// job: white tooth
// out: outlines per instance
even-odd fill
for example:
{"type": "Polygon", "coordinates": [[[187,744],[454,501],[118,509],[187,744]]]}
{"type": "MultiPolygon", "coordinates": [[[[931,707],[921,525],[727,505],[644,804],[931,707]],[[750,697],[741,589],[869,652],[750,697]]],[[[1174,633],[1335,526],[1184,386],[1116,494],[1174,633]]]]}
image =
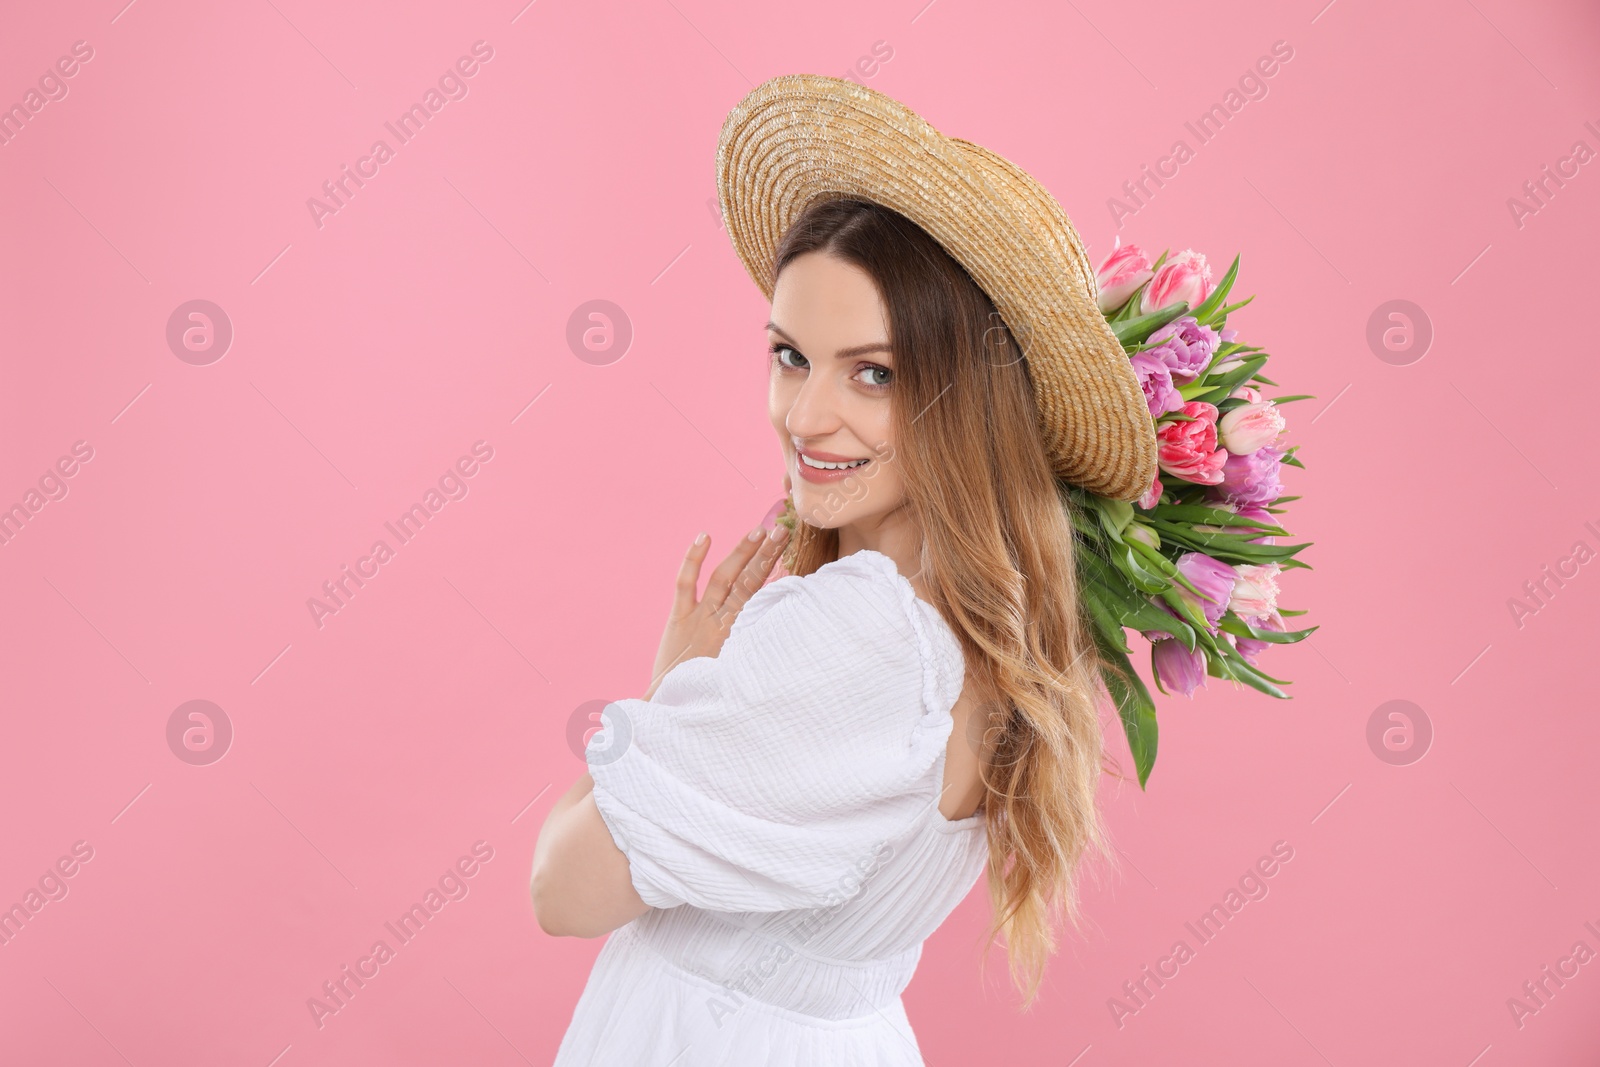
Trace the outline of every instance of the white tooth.
{"type": "Polygon", "coordinates": [[[866,459],[839,463],[832,463],[816,460],[801,452],[800,458],[809,466],[819,469],[831,470],[851,468],[865,464],[866,459]]]}

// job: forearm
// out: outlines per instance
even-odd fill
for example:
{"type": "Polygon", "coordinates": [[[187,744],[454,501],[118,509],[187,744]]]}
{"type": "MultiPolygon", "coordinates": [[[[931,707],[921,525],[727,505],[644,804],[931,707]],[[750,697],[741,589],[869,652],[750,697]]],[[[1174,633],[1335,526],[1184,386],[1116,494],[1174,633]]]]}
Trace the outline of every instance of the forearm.
{"type": "Polygon", "coordinates": [[[632,885],[627,857],[618,849],[593,800],[593,778],[586,772],[553,806],[544,823],[535,846],[531,888],[534,909],[542,930],[554,936],[594,937],[609,932],[648,910],[632,885]]]}
{"type": "Polygon", "coordinates": [[[565,818],[579,802],[591,793],[594,785],[592,775],[586,771],[552,807],[541,827],[534,850],[533,867],[535,879],[542,869],[548,869],[552,858],[560,859],[552,854],[559,850],[565,818]]]}

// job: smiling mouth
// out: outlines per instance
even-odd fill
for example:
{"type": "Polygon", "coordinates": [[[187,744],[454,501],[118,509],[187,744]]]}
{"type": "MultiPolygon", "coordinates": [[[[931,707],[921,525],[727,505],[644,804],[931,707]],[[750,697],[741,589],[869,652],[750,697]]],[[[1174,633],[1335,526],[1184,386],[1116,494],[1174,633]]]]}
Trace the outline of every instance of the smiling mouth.
{"type": "Polygon", "coordinates": [[[800,461],[809,467],[821,470],[840,470],[853,469],[869,463],[871,459],[864,459],[841,462],[830,462],[817,460],[804,453],[798,453],[800,461]]]}

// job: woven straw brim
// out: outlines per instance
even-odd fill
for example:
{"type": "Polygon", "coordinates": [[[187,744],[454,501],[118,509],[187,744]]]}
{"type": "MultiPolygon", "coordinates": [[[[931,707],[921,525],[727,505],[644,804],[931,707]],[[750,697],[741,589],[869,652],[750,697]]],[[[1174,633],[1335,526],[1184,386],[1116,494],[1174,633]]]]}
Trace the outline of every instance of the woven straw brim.
{"type": "Polygon", "coordinates": [[[1127,355],[1096,304],[1096,280],[1081,240],[1057,201],[1031,176],[986,148],[942,134],[899,101],[854,82],[820,75],[798,74],[775,77],[753,89],[727,116],[717,147],[717,184],[725,223],[739,258],[769,301],[773,292],[772,266],[779,243],[796,217],[815,200],[849,197],[877,202],[915,221],[960,262],[993,302],[1025,354],[1040,417],[1039,431],[1056,476],[1103,496],[1132,501],[1149,489],[1156,472],[1156,439],[1145,399],[1127,355]]]}

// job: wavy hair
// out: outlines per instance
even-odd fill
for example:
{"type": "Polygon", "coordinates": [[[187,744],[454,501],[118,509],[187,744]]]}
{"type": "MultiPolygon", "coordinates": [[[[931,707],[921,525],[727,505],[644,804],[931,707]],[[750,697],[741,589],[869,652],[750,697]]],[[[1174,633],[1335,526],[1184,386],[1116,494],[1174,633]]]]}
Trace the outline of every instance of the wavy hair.
{"type": "MultiPolygon", "coordinates": [[[[984,699],[971,719],[970,740],[978,752],[989,853],[986,871],[993,916],[986,931],[988,948],[1003,934],[1013,982],[1023,994],[1023,1011],[1034,1004],[1049,956],[1057,950],[1054,928],[1063,915],[1077,927],[1080,864],[1092,855],[1114,862],[1096,801],[1103,752],[1099,658],[1079,597],[1070,499],[1054,475],[1045,452],[1024,354],[984,291],[932,236],[905,216],[874,202],[845,198],[814,201],[788,229],[774,257],[773,279],[797,256],[819,251],[855,265],[872,277],[885,307],[895,360],[891,416],[910,518],[921,533],[920,573],[937,607],[961,642],[968,676],[984,699]]],[[[804,575],[838,558],[838,530],[798,521],[783,558],[788,573],[804,575]]]]}

